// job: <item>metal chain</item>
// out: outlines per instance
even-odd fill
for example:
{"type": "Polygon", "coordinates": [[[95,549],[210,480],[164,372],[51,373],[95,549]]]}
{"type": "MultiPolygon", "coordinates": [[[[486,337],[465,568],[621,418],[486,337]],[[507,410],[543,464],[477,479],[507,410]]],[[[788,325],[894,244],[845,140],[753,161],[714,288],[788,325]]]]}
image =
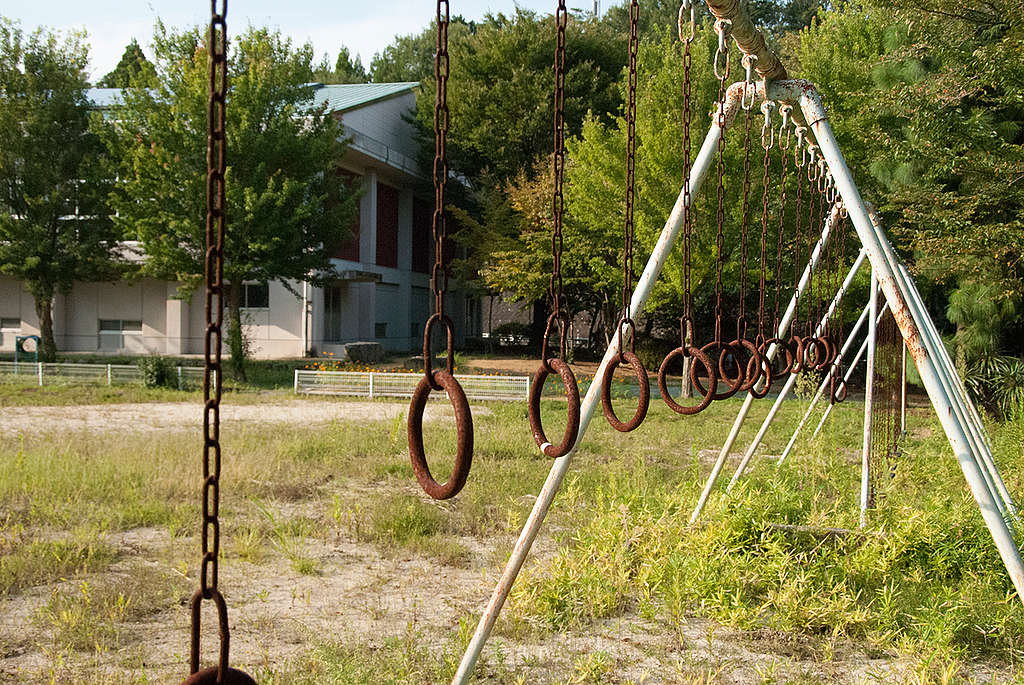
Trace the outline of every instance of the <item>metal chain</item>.
{"type": "Polygon", "coordinates": [[[223,282],[226,195],[225,190],[226,154],[225,119],[226,115],[227,67],[226,0],[219,12],[217,0],[212,0],[209,30],[209,93],[208,116],[206,252],[205,263],[206,295],[206,317],[204,387],[204,424],[202,530],[202,565],[199,584],[205,598],[217,589],[220,542],[219,511],[219,481],[221,470],[220,420],[220,404],[222,392],[221,361],[224,287],[223,282]]]}
{"type": "Polygon", "coordinates": [[[816,189],[815,178],[811,176],[811,172],[815,167],[815,151],[812,147],[807,171],[810,191],[812,196],[807,203],[808,253],[808,262],[809,274],[807,293],[807,318],[805,322],[805,335],[810,336],[814,334],[816,299],[816,277],[818,269],[813,267],[813,251],[817,242],[815,238],[819,221],[816,212],[817,205],[814,195],[816,189]]]}
{"type": "Polygon", "coordinates": [[[742,186],[740,244],[740,273],[738,310],[736,322],[736,340],[743,340],[746,336],[746,295],[748,255],[749,213],[749,198],[751,183],[750,152],[751,146],[751,112],[749,108],[744,111],[744,152],[742,186]]]}
{"type": "Polygon", "coordinates": [[[723,314],[722,291],[722,276],[724,260],[724,232],[725,214],[724,161],[725,135],[724,106],[726,87],[725,83],[729,72],[728,32],[731,25],[731,21],[720,19],[714,23],[719,42],[714,62],[714,72],[719,81],[717,104],[718,110],[716,114],[718,118],[719,134],[717,145],[718,158],[717,163],[716,258],[715,309],[714,341],[720,348],[722,341],[722,320],[723,314]],[[725,67],[721,72],[718,67],[720,55],[724,57],[725,67]]]}
{"type": "Polygon", "coordinates": [[[680,39],[684,43],[683,60],[684,75],[683,82],[683,173],[684,177],[683,188],[686,210],[684,215],[683,238],[684,288],[683,317],[680,322],[681,347],[686,350],[691,342],[688,338],[688,323],[692,328],[691,239],[693,224],[693,199],[690,194],[691,148],[691,95],[692,91],[691,72],[692,59],[691,44],[695,37],[695,7],[694,0],[684,0],[680,7],[678,27],[680,39]],[[684,36],[683,25],[684,12],[689,4],[690,12],[690,36],[684,36]]]}
{"type": "Polygon", "coordinates": [[[629,7],[630,17],[630,32],[628,48],[627,136],[627,167],[624,238],[623,268],[622,312],[617,332],[620,362],[624,351],[622,335],[623,328],[627,326],[634,327],[630,340],[631,351],[635,352],[636,337],[634,324],[629,311],[634,276],[633,267],[633,246],[634,230],[636,120],[637,58],[639,41],[638,30],[639,4],[638,0],[632,0],[629,7]]]}
{"type": "MultiPolygon", "coordinates": [[[[796,166],[796,175],[795,232],[793,258],[796,305],[790,330],[797,331],[800,318],[800,309],[804,299],[800,294],[801,260],[803,245],[802,229],[803,209],[803,174],[802,169],[804,161],[804,157],[802,153],[798,161],[795,156],[796,166]]],[[[798,128],[797,133],[797,149],[802,149],[803,135],[798,128]]]]}
{"type": "MultiPolygon", "coordinates": [[[[553,128],[554,140],[553,162],[554,184],[552,206],[553,218],[552,245],[552,271],[549,284],[549,290],[552,306],[552,318],[561,321],[560,336],[559,359],[564,360],[566,352],[566,333],[561,300],[563,288],[563,280],[561,270],[561,262],[563,250],[563,235],[565,147],[564,119],[566,31],[568,19],[568,11],[564,0],[559,0],[555,16],[557,32],[554,68],[555,79],[553,128]]],[[[547,355],[543,353],[541,363],[551,372],[547,364],[547,355]]],[[[546,339],[541,347],[546,350],[546,339]]]]}
{"type": "Polygon", "coordinates": [[[762,130],[762,145],[764,150],[763,163],[761,232],[759,282],[758,331],[759,340],[763,342],[765,338],[765,327],[767,275],[767,250],[770,172],[770,143],[766,143],[764,132],[764,127],[770,127],[770,109],[763,109],[765,120],[762,130]]]}
{"type": "Polygon", "coordinates": [[[444,251],[447,235],[447,223],[445,217],[445,192],[448,173],[447,160],[447,136],[449,125],[449,109],[447,101],[447,87],[449,75],[448,33],[449,21],[449,11],[448,0],[438,0],[436,17],[437,27],[435,65],[436,92],[434,118],[435,152],[433,167],[433,179],[435,202],[432,226],[435,254],[435,260],[432,273],[431,288],[435,302],[435,311],[442,319],[445,314],[445,305],[444,298],[448,283],[448,273],[445,261],[444,251]]]}
{"type": "Polygon", "coordinates": [[[781,289],[785,219],[785,213],[787,201],[787,181],[789,161],[788,151],[791,140],[788,127],[791,106],[784,105],[780,110],[782,117],[782,122],[779,143],[782,168],[780,183],[779,206],[779,225],[777,237],[773,328],[773,336],[777,332],[780,320],[781,289]]]}

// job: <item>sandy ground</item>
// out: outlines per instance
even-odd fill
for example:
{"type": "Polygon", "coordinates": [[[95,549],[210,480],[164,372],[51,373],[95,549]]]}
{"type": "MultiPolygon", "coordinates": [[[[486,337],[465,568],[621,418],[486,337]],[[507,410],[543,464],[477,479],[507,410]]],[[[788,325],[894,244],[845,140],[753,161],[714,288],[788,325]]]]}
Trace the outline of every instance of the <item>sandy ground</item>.
{"type": "MultiPolygon", "coordinates": [[[[51,431],[58,427],[63,430],[131,430],[140,432],[165,430],[171,428],[199,428],[202,424],[202,408],[193,402],[177,403],[137,403],[71,406],[27,406],[5,407],[0,414],[0,434],[51,431]]],[[[339,420],[360,421],[393,419],[409,410],[406,402],[356,402],[307,400],[247,405],[221,404],[221,420],[225,422],[319,424],[339,420]]],[[[424,417],[427,421],[450,417],[452,411],[447,403],[437,402],[428,404],[424,417]]],[[[481,406],[472,406],[473,415],[489,414],[489,409],[481,406]]]]}

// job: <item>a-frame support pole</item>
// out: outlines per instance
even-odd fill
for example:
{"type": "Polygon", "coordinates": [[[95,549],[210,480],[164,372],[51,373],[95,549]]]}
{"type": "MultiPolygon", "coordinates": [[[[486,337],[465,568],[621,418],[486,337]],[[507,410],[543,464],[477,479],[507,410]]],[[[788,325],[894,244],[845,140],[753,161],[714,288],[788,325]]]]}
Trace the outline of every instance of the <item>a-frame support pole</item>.
{"type": "Polygon", "coordinates": [[[1024,563],[1009,527],[983,473],[991,459],[987,444],[979,444],[974,433],[969,410],[964,411],[970,401],[962,392],[962,384],[952,383],[948,375],[952,362],[941,341],[932,339],[933,333],[923,321],[930,321],[926,311],[919,309],[919,296],[913,283],[899,268],[899,261],[887,239],[874,225],[844,159],[816,90],[808,84],[799,94],[800,107],[811,128],[863,246],[867,249],[869,259],[893,314],[951,446],[1019,597],[1024,598],[1024,563]]]}
{"type": "MultiPolygon", "coordinates": [[[[744,454],[735,472],[726,488],[726,493],[730,492],[745,472],[754,453],[766,434],[772,422],[795,383],[797,378],[797,374],[790,374],[757,432],[744,454]]],[[[815,330],[814,336],[821,335],[827,322],[842,300],[866,257],[865,251],[861,250],[828,308],[815,330]]]]}

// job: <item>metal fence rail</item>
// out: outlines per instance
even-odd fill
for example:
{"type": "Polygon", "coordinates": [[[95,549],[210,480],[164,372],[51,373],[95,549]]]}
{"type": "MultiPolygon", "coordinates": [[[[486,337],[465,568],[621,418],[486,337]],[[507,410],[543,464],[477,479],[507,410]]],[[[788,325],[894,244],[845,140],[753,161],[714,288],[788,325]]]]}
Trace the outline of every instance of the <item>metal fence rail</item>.
{"type": "MultiPolygon", "coordinates": [[[[109,385],[119,384],[142,383],[141,369],[135,365],[71,363],[17,362],[0,362],[0,375],[9,375],[30,380],[40,386],[58,383],[93,382],[109,385]]],[[[178,389],[198,386],[203,381],[204,369],[200,367],[190,367],[178,366],[174,368],[178,389]]]]}
{"type": "MultiPolygon", "coordinates": [[[[295,370],[294,389],[295,393],[342,395],[365,397],[411,397],[422,375],[417,373],[363,372],[347,372],[304,370],[295,370]]],[[[528,395],[530,378],[525,376],[487,376],[459,375],[458,379],[469,400],[525,400],[528,395]]],[[[444,395],[443,391],[434,391],[437,396],[444,395]]]]}

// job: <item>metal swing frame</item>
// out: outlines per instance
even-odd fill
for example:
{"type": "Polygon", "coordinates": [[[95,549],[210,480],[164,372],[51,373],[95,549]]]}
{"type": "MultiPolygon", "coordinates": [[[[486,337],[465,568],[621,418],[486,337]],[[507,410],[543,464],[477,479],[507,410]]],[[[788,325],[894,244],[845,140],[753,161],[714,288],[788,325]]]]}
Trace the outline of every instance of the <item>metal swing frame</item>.
{"type": "MultiPolygon", "coordinates": [[[[788,79],[784,67],[740,8],[738,0],[705,0],[715,17],[732,20],[732,37],[744,53],[758,56],[757,71],[763,80],[754,85],[756,103],[766,99],[793,105],[794,120],[809,129],[850,218],[878,286],[904,340],[967,483],[1019,597],[1024,598],[1024,564],[1013,533],[1019,522],[1017,509],[997,470],[984,426],[906,268],[897,257],[883,230],[872,218],[840,150],[818,92],[809,81],[788,79]]],[[[508,595],[526,559],[600,401],[599,383],[590,386],[582,403],[580,425],[575,445],[566,455],[555,460],[452,679],[452,685],[467,683],[508,595]]],[[[630,317],[639,316],[684,224],[684,217],[715,159],[718,141],[734,120],[746,87],[740,81],[729,88],[724,102],[712,116],[712,123],[692,166],[688,194],[681,190],[636,287],[629,308],[630,317]]],[[[748,395],[735,421],[719,460],[723,465],[754,398],[748,395]]],[[[814,268],[828,238],[834,206],[803,275],[806,279],[814,268]]],[[[597,371],[598,378],[619,353],[619,336],[613,336],[597,371]]],[[[718,462],[691,520],[696,520],[712,489],[721,467],[718,462]]],[[[787,329],[797,302],[796,294],[784,319],[787,329]]],[[[877,298],[873,298],[870,316],[877,319],[877,298]]]]}

